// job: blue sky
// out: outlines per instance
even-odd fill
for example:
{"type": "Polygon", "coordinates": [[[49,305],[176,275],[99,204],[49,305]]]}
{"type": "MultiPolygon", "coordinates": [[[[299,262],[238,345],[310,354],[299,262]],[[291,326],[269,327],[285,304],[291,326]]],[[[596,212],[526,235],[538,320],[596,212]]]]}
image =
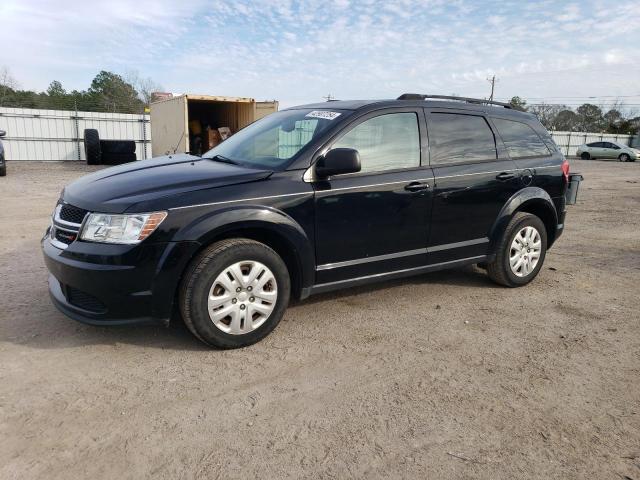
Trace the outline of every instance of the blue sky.
{"type": "Polygon", "coordinates": [[[410,92],[488,96],[488,75],[497,74],[497,99],[520,95],[534,102],[541,98],[572,104],[589,96],[608,97],[633,95],[626,102],[640,104],[640,7],[637,0],[565,2],[559,1],[506,1],[424,0],[246,1],[164,0],[54,1],[2,0],[0,7],[0,66],[7,66],[22,88],[43,90],[53,78],[61,81],[66,89],[84,89],[99,70],[104,69],[124,74],[135,71],[142,77],[151,77],[168,91],[255,97],[259,99],[279,99],[284,106],[318,100],[329,93],[338,98],[387,98],[410,92]]]}

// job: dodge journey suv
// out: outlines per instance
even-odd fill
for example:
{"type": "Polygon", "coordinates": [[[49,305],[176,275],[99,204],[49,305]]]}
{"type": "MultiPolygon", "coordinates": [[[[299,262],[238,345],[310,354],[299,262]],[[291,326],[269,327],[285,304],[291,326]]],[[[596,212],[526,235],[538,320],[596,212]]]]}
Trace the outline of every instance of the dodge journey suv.
{"type": "Polygon", "coordinates": [[[509,105],[468,98],[405,94],[395,100],[326,102],[282,110],[251,124],[200,157],[188,154],[172,155],[101,170],[74,181],[63,190],[42,244],[49,275],[50,294],[55,305],[68,316],[90,324],[109,325],[149,321],[167,322],[178,312],[193,335],[210,346],[230,348],[249,345],[267,336],[280,321],[291,298],[303,299],[315,293],[476,263],[496,282],[507,287],[522,287],[537,276],[548,250],[563,232],[567,202],[571,204],[569,165],[535,115],[512,110],[509,105]]]}

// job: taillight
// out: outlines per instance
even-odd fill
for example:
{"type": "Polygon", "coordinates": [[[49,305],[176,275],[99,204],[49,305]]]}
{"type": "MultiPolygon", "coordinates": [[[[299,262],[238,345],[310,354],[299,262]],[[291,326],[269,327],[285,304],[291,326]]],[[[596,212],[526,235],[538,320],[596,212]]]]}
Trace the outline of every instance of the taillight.
{"type": "Polygon", "coordinates": [[[561,166],[562,172],[566,183],[570,182],[569,181],[569,176],[570,166],[568,160],[564,159],[564,160],[561,166]]]}

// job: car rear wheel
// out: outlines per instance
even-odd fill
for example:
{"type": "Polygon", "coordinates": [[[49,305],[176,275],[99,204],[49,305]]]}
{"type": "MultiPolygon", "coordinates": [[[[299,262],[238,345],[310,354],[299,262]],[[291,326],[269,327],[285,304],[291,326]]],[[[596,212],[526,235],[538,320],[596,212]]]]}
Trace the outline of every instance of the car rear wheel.
{"type": "Polygon", "coordinates": [[[630,160],[630,156],[627,154],[622,154],[617,158],[622,162],[629,162],[630,160]]]}
{"type": "Polygon", "coordinates": [[[189,266],[182,282],[180,294],[180,308],[185,324],[194,335],[206,344],[220,348],[236,348],[251,345],[268,335],[279,323],[288,305],[290,293],[290,279],[286,265],[276,252],[264,244],[248,239],[229,239],[215,243],[203,251],[189,266]]]}
{"type": "Polygon", "coordinates": [[[0,177],[2,177],[6,176],[6,165],[2,165],[0,168],[0,177]]]}
{"type": "Polygon", "coordinates": [[[495,259],[487,265],[487,273],[492,280],[499,284],[510,287],[516,287],[525,285],[535,278],[539,272],[545,259],[547,243],[547,233],[544,223],[535,215],[523,212],[518,212],[513,216],[497,246],[495,259]]]}
{"type": "Polygon", "coordinates": [[[589,160],[591,157],[589,153],[587,152],[583,152],[581,155],[581,159],[584,160],[589,160]]]}

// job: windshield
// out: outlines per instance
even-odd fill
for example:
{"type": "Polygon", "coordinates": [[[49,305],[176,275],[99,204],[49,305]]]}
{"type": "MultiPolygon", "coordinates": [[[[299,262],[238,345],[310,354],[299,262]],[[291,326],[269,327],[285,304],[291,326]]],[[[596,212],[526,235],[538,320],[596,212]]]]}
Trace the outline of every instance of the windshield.
{"type": "Polygon", "coordinates": [[[253,168],[280,169],[296,156],[310,141],[316,138],[331,125],[351,112],[342,110],[318,109],[297,109],[277,112],[255,122],[230,137],[226,140],[204,154],[203,158],[217,159],[253,168]]]}

